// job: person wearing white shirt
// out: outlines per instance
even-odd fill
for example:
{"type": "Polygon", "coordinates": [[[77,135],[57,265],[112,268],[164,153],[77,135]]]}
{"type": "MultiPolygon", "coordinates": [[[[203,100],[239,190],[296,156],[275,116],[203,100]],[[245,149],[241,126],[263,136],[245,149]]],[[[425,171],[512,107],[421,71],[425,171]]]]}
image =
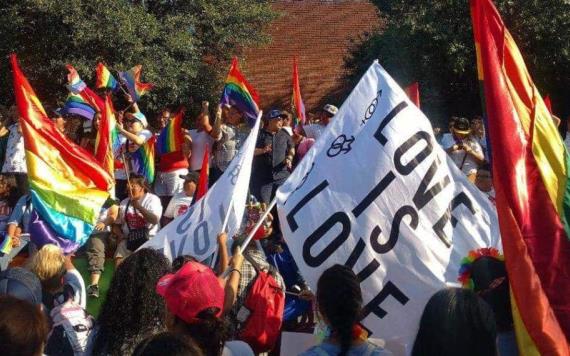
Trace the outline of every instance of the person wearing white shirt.
{"type": "Polygon", "coordinates": [[[190,166],[190,171],[200,171],[203,163],[204,154],[206,147],[211,154],[212,148],[215,141],[213,126],[210,124],[208,112],[209,108],[209,103],[205,100],[202,104],[202,110],[196,121],[196,129],[188,130],[192,141],[191,147],[190,166]]]}
{"type": "Polygon", "coordinates": [[[119,215],[114,226],[114,233],[119,237],[119,241],[115,256],[115,264],[117,266],[134,251],[129,249],[127,243],[130,233],[136,230],[148,230],[148,237],[151,238],[158,232],[160,219],[163,209],[159,197],[149,192],[147,185],[143,176],[134,174],[130,176],[129,183],[129,197],[123,200],[119,207],[119,215]]]}
{"type": "Polygon", "coordinates": [[[475,182],[475,176],[477,171],[478,165],[484,163],[484,156],[482,148],[478,141],[471,136],[470,135],[470,122],[465,118],[457,118],[454,123],[451,131],[452,135],[443,137],[441,145],[460,170],[464,173],[471,182],[475,182]]]}
{"type": "Polygon", "coordinates": [[[181,192],[176,193],[170,201],[166,209],[164,215],[165,219],[168,223],[175,218],[185,213],[189,209],[192,204],[194,195],[199,179],[199,174],[195,172],[190,172],[186,175],[179,176],[184,180],[183,189],[181,192]]]}
{"type": "Polygon", "coordinates": [[[493,186],[493,182],[492,178],[490,164],[486,163],[481,165],[478,170],[476,175],[475,184],[480,191],[486,195],[493,205],[495,205],[495,191],[493,186]]]}
{"type": "Polygon", "coordinates": [[[335,106],[327,103],[319,113],[318,118],[318,123],[311,124],[302,126],[306,136],[306,137],[314,139],[316,142],[326,129],[326,127],[330,121],[338,112],[338,108],[335,106]]]}

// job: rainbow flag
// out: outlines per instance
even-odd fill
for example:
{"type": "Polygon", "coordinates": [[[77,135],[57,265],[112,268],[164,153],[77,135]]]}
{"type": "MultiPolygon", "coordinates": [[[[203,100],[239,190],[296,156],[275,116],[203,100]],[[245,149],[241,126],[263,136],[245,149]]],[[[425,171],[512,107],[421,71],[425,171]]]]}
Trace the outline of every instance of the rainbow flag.
{"type": "Polygon", "coordinates": [[[182,150],[182,145],[184,142],[184,133],[182,130],[182,121],[184,118],[184,109],[180,109],[174,116],[166,125],[160,132],[156,141],[156,151],[161,155],[182,150]]]}
{"type": "Polygon", "coordinates": [[[66,67],[68,71],[68,83],[67,87],[72,94],[80,96],[83,100],[86,103],[99,112],[102,112],[104,108],[104,101],[83,82],[80,78],[76,70],[73,66],[68,64],[66,67]]]}
{"type": "Polygon", "coordinates": [[[110,97],[108,94],[105,98],[105,109],[102,113],[96,138],[95,147],[95,157],[104,169],[108,172],[110,176],[114,176],[114,160],[115,154],[120,148],[119,135],[116,122],[113,105],[110,97]]]}
{"type": "Polygon", "coordinates": [[[67,252],[84,244],[91,234],[103,204],[109,196],[108,190],[114,185],[113,180],[87,151],[70,141],[57,129],[47,115],[35,93],[21,71],[15,53],[10,58],[13,71],[15,97],[21,118],[20,122],[26,155],[30,193],[33,209],[30,230],[32,241],[40,247],[47,243],[56,243],[67,252]]]}
{"type": "Polygon", "coordinates": [[[511,301],[517,341],[521,355],[570,355],[568,341],[570,336],[570,227],[568,223],[570,215],[570,185],[569,176],[570,158],[548,110],[526,67],[519,49],[504,24],[496,8],[490,0],[470,0],[471,9],[477,55],[478,75],[483,84],[490,142],[492,146],[493,178],[496,191],[496,201],[506,265],[511,289],[511,301]]]}
{"type": "Polygon", "coordinates": [[[293,91],[291,100],[293,111],[295,115],[295,120],[294,127],[297,127],[299,125],[304,125],[306,122],[306,118],[305,107],[302,98],[300,88],[300,84],[299,80],[298,71],[297,58],[294,58],[293,71],[293,91]]]}
{"type": "Polygon", "coordinates": [[[10,236],[7,234],[3,234],[3,236],[2,237],[1,235],[2,241],[0,244],[0,256],[9,254],[11,252],[12,248],[12,244],[13,242],[11,236],[10,236]]]}
{"type": "Polygon", "coordinates": [[[140,80],[142,69],[142,65],[138,65],[125,72],[119,72],[119,76],[122,81],[126,86],[132,98],[135,102],[139,101],[142,96],[152,89],[154,85],[149,83],[142,83],[140,80]]]}
{"type": "Polygon", "coordinates": [[[237,107],[248,119],[250,125],[253,125],[259,113],[259,97],[255,90],[247,81],[243,75],[239,70],[238,65],[238,60],[234,57],[227,77],[225,83],[220,104],[226,104],[237,107]]]}
{"type": "Polygon", "coordinates": [[[113,91],[118,90],[118,82],[107,68],[103,63],[98,63],[96,70],[96,89],[109,89],[113,91]]]}
{"type": "Polygon", "coordinates": [[[85,100],[81,95],[70,92],[66,101],[61,111],[65,114],[74,114],[85,118],[89,120],[93,120],[96,110],[87,102],[85,100]]]}
{"type": "Polygon", "coordinates": [[[135,152],[131,153],[131,162],[133,166],[133,169],[136,173],[144,176],[147,183],[151,185],[154,181],[155,175],[155,146],[156,136],[153,136],[148,140],[141,146],[135,152]]]}

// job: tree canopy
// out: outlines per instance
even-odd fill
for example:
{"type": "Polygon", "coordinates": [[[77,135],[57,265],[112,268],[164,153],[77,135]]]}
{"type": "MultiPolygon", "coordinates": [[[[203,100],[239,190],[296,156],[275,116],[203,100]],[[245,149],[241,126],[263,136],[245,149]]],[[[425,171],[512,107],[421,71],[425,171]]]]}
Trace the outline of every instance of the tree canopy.
{"type": "MultiPolygon", "coordinates": [[[[422,109],[433,120],[443,124],[450,115],[470,115],[482,113],[476,74],[476,60],[468,0],[373,0],[387,23],[383,29],[369,37],[361,46],[355,49],[346,65],[355,68],[354,79],[360,76],[374,59],[378,58],[381,65],[403,86],[419,80],[422,103],[422,109]]],[[[570,112],[570,103],[566,99],[570,93],[570,2],[563,0],[538,0],[528,1],[494,0],[508,28],[522,52],[530,72],[542,95],[549,94],[552,98],[555,114],[565,115],[570,112]]]]}
{"type": "Polygon", "coordinates": [[[154,0],[138,1],[116,0],[5,0],[0,6],[0,53],[4,59],[0,64],[2,84],[0,91],[0,104],[11,105],[11,73],[6,56],[13,51],[17,53],[25,72],[41,99],[53,103],[64,100],[67,92],[64,86],[66,79],[65,64],[73,64],[87,84],[94,84],[96,63],[100,61],[106,64],[115,75],[138,64],[143,64],[143,81],[155,84],[155,88],[141,100],[148,111],[155,111],[165,105],[187,104],[189,100],[215,99],[219,94],[224,73],[229,67],[229,57],[240,53],[241,48],[261,43],[267,39],[263,32],[264,26],[274,19],[275,15],[271,10],[268,0],[243,1],[235,0],[154,0]]]}

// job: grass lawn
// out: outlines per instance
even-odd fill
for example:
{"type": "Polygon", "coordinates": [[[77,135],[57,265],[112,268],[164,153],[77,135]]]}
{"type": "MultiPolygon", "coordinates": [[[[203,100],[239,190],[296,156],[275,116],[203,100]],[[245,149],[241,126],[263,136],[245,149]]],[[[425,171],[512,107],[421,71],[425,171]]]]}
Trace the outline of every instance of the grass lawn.
{"type": "MultiPolygon", "coordinates": [[[[114,266],[114,261],[111,259],[106,259],[105,264],[105,269],[99,281],[99,298],[88,298],[87,303],[87,311],[95,318],[99,317],[100,310],[106,296],[115,269],[114,266]]],[[[84,255],[73,259],[73,263],[83,277],[87,289],[90,283],[90,274],[88,271],[88,266],[87,259],[84,255]]]]}

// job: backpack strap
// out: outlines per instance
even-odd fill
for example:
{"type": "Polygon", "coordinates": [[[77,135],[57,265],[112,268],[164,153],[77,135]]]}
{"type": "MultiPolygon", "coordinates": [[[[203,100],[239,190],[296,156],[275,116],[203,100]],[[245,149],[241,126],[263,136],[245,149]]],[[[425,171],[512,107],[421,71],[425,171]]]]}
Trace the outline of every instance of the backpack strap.
{"type": "Polygon", "coordinates": [[[259,272],[264,270],[267,269],[267,273],[268,273],[274,277],[275,277],[277,272],[274,267],[270,264],[268,264],[268,268],[262,268],[253,258],[249,257],[247,253],[246,254],[245,252],[244,257],[253,267],[257,274],[259,274],[259,272]]]}

